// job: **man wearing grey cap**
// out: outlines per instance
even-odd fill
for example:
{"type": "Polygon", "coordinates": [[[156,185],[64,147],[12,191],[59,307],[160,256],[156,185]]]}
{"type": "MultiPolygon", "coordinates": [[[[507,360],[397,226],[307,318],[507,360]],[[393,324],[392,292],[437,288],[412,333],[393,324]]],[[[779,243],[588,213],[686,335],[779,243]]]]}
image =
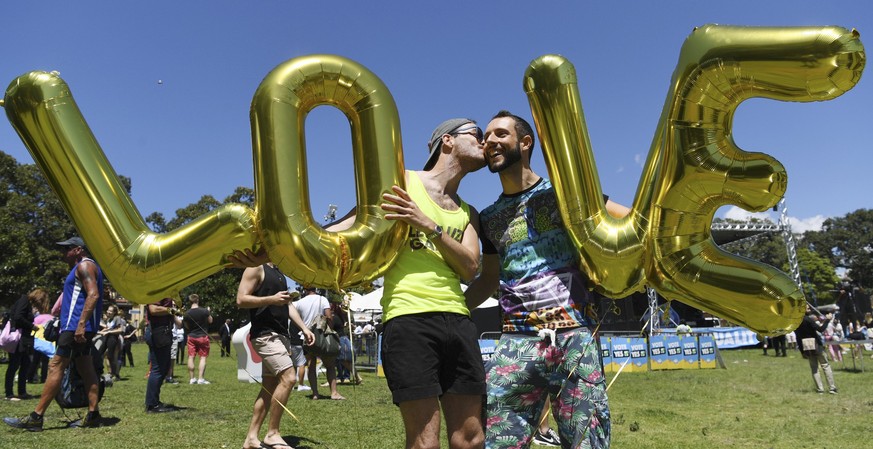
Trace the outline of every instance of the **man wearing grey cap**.
{"type": "MultiPolygon", "coordinates": [[[[448,439],[451,448],[481,448],[484,440],[482,420],[482,401],[485,391],[484,370],[477,339],[477,331],[465,302],[460,282],[473,280],[479,268],[478,212],[458,197],[458,188],[464,175],[484,167],[482,131],[472,119],[458,118],[444,121],[434,131],[428,144],[429,155],[423,171],[406,171],[406,190],[396,186],[383,196],[386,219],[402,221],[410,225],[408,238],[393,266],[386,272],[382,299],[384,330],[382,337],[382,360],[393,402],[399,406],[406,432],[406,448],[431,448],[440,446],[440,408],[445,416],[448,439]]],[[[326,229],[332,230],[344,229],[354,221],[353,215],[326,229]]]]}
{"type": "Polygon", "coordinates": [[[31,431],[41,431],[43,427],[43,415],[51,402],[60,390],[63,374],[73,358],[88,395],[88,413],[84,418],[71,424],[76,427],[96,427],[100,425],[100,416],[97,406],[99,399],[97,377],[91,355],[91,340],[99,329],[99,324],[102,313],[103,275],[101,269],[88,253],[83,240],[78,236],[56,243],[63,248],[65,260],[72,268],[64,283],[60,317],[61,331],[57,341],[57,350],[49,365],[49,371],[39,402],[31,414],[20,419],[4,418],[4,422],[12,427],[21,428],[31,431]]]}

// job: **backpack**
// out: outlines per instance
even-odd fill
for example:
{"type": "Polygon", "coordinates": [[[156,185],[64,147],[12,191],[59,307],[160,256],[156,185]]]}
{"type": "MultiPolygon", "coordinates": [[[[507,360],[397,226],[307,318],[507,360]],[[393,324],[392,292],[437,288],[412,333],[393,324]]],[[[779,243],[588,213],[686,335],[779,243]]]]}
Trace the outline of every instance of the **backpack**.
{"type": "MultiPolygon", "coordinates": [[[[75,360],[71,360],[64,373],[61,383],[61,387],[55,399],[59,406],[63,409],[88,407],[88,395],[84,385],[83,381],[76,368],[75,360]]],[[[102,399],[105,389],[106,384],[102,376],[98,376],[98,403],[102,399]]]]}

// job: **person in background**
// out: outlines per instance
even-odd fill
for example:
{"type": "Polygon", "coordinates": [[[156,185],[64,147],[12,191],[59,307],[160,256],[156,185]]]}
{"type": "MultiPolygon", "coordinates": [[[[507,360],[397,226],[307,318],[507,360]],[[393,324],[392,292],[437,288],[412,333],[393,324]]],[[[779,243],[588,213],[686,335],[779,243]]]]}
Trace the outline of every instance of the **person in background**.
{"type": "Polygon", "coordinates": [[[172,329],[172,342],[170,348],[170,363],[168,372],[164,382],[171,384],[176,384],[180,383],[174,378],[174,368],[176,364],[181,364],[181,360],[184,358],[185,334],[181,318],[174,321],[172,329]],[[175,360],[175,364],[172,362],[175,360]]]}
{"type": "Polygon", "coordinates": [[[122,351],[119,357],[119,363],[123,366],[127,366],[127,362],[129,362],[130,367],[134,367],[134,359],[132,353],[132,344],[138,340],[136,326],[132,325],[129,313],[126,317],[124,330],[122,335],[123,337],[122,351]]]}
{"type": "Polygon", "coordinates": [[[174,341],[176,344],[176,349],[172,352],[176,365],[187,365],[186,357],[187,341],[187,333],[181,320],[179,326],[174,328],[174,341]]]}
{"type": "Polygon", "coordinates": [[[48,301],[48,293],[42,289],[34,289],[26,295],[22,295],[12,306],[9,319],[13,328],[20,331],[21,336],[15,351],[10,354],[5,377],[5,391],[7,400],[14,401],[33,398],[27,392],[27,375],[31,360],[31,355],[34,351],[34,341],[33,332],[37,331],[38,327],[34,322],[34,308],[41,307],[44,311],[48,301]],[[17,388],[18,396],[13,395],[13,388],[16,374],[18,374],[17,388]]]}
{"type": "MultiPolygon", "coordinates": [[[[27,379],[29,383],[45,383],[48,372],[48,365],[49,357],[38,350],[35,349],[32,353],[30,367],[27,374],[27,379]]],[[[46,324],[55,317],[49,313],[50,307],[49,297],[47,293],[43,301],[37,304],[33,304],[34,320],[34,325],[44,328],[46,324]]]]}
{"type": "Polygon", "coordinates": [[[90,256],[83,240],[76,236],[57,244],[63,248],[65,261],[72,268],[64,283],[60,313],[61,330],[57,343],[57,350],[50,362],[48,375],[38,403],[31,414],[20,419],[4,418],[6,425],[31,431],[41,431],[43,427],[44,413],[61,388],[61,382],[66,369],[74,358],[88,398],[88,412],[85,417],[70,424],[75,427],[97,427],[103,422],[98,409],[99,396],[98,381],[94,366],[91,342],[98,329],[103,306],[103,274],[99,266],[90,256]]]}
{"type": "MultiPolygon", "coordinates": [[[[842,341],[842,328],[838,320],[831,320],[823,332],[824,342],[838,342],[842,341]]],[[[838,344],[828,344],[827,347],[832,361],[837,361],[842,362],[842,347],[838,344]]]]}
{"type": "Polygon", "coordinates": [[[684,335],[688,335],[692,334],[692,330],[690,326],[688,326],[685,320],[681,320],[679,325],[677,326],[676,330],[676,334],[680,336],[684,335]]]}
{"type": "Polygon", "coordinates": [[[271,262],[259,266],[246,268],[240,281],[236,300],[238,307],[249,310],[251,324],[250,337],[252,348],[262,359],[262,385],[254,403],[252,416],[243,445],[243,449],[273,448],[278,449],[290,448],[281,436],[280,425],[283,409],[297,380],[295,366],[306,364],[302,348],[292,344],[292,335],[302,331],[304,344],[309,345],[313,343],[314,337],[291,302],[300,293],[288,291],[286,276],[271,262]],[[270,418],[264,440],[259,439],[260,429],[268,414],[270,418]]]}
{"type": "Polygon", "coordinates": [[[187,342],[189,383],[202,385],[211,384],[204,377],[208,357],[210,350],[210,340],[207,332],[210,324],[214,321],[210,309],[201,307],[199,295],[193,294],[189,296],[190,308],[186,313],[183,321],[188,338],[187,342]],[[200,356],[198,371],[195,377],[195,357],[200,356]]]}
{"type": "Polygon", "coordinates": [[[351,342],[349,338],[348,319],[348,315],[340,304],[332,304],[331,306],[334,310],[332,326],[339,336],[340,344],[340,353],[336,360],[337,372],[337,378],[340,383],[345,383],[345,380],[350,380],[351,383],[358,385],[362,383],[362,378],[353,365],[352,349],[351,342]],[[355,380],[351,381],[351,374],[355,373],[355,380]]]}
{"type": "Polygon", "coordinates": [[[104,353],[109,365],[109,370],[112,380],[119,380],[120,376],[118,358],[121,346],[120,339],[124,329],[124,320],[118,314],[118,310],[117,306],[113,304],[108,306],[106,310],[105,325],[97,334],[104,337],[105,350],[104,353]]]}
{"type": "Polygon", "coordinates": [[[172,298],[165,298],[146,307],[146,318],[147,322],[144,338],[149,347],[150,372],[148,376],[145,399],[145,405],[146,413],[162,413],[178,411],[182,409],[174,405],[161,402],[160,398],[162,385],[173,365],[171,354],[171,349],[173,342],[173,326],[181,326],[181,320],[178,316],[179,312],[175,306],[172,298]]]}
{"type": "Polygon", "coordinates": [[[797,347],[797,342],[796,335],[793,331],[789,333],[786,336],[787,345],[789,349],[796,349],[797,347]]]}
{"type": "Polygon", "coordinates": [[[785,335],[778,335],[770,338],[776,357],[787,357],[786,349],[787,343],[787,339],[785,335]]]}
{"type": "Polygon", "coordinates": [[[230,353],[231,344],[231,340],[233,332],[231,327],[232,323],[229,317],[219,329],[220,349],[221,349],[220,357],[231,357],[231,351],[230,353]]]}
{"type": "Polygon", "coordinates": [[[814,310],[811,306],[807,305],[807,309],[806,314],[798,327],[795,331],[803,357],[808,359],[817,393],[823,394],[824,392],[820,371],[824,371],[830,394],[837,394],[837,388],[835,384],[832,370],[828,362],[824,349],[824,343],[821,334],[826,328],[833,316],[828,314],[824,321],[820,321],[814,310]]]}
{"type": "MultiPolygon", "coordinates": [[[[293,304],[299,313],[307,329],[311,329],[322,316],[330,324],[332,320],[332,309],[327,298],[319,294],[314,287],[304,287],[304,296],[293,304]]],[[[329,357],[325,356],[321,358],[325,369],[328,385],[331,393],[329,398],[335,400],[342,400],[346,399],[337,391],[336,366],[336,357],[329,357]]],[[[307,351],[307,376],[312,393],[312,400],[324,398],[318,394],[317,363],[319,358],[316,354],[307,351]]]]}

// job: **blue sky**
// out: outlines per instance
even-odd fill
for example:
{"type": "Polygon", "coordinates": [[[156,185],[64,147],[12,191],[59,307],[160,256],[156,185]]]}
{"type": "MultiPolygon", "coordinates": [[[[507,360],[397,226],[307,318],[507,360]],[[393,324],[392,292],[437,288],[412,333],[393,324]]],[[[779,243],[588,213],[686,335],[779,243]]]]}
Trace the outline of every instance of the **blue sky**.
{"type": "MultiPolygon", "coordinates": [[[[406,168],[419,169],[426,158],[426,142],[436,124],[449,117],[466,116],[485,124],[498,109],[508,109],[530,119],[530,109],[522,87],[522,76],[530,60],[548,53],[561,53],[576,65],[582,101],[603,190],[618,202],[631,205],[682,43],[694,27],[709,23],[755,26],[838,25],[859,30],[869,49],[873,44],[873,7],[866,1],[823,2],[819,0],[702,2],[698,1],[537,2],[297,2],[287,1],[13,2],[5,6],[0,38],[4,44],[0,80],[5,85],[28,70],[59,70],[116,172],[133,178],[133,200],[144,216],[156,210],[171,218],[176,210],[209,193],[221,200],[237,186],[253,186],[249,107],[256,88],[269,71],[288,58],[317,53],[337,54],[356,60],[381,77],[399,105],[406,168]]],[[[786,198],[797,231],[858,209],[871,207],[873,73],[866,73],[856,88],[835,100],[818,103],[785,103],[755,98],[741,105],[734,120],[734,139],[745,150],[769,153],[785,164],[790,179],[786,198]]],[[[349,128],[343,115],[336,109],[321,106],[310,114],[306,130],[313,215],[320,218],[332,202],[343,212],[354,204],[354,187],[349,128]]],[[[467,176],[462,185],[461,196],[480,209],[494,201],[500,192],[498,177],[484,170],[467,176]]],[[[0,122],[0,149],[25,164],[33,161],[10,125],[0,122]]],[[[739,217],[743,212],[722,208],[717,215],[739,217]]],[[[533,165],[538,173],[548,174],[539,156],[533,165]]]]}

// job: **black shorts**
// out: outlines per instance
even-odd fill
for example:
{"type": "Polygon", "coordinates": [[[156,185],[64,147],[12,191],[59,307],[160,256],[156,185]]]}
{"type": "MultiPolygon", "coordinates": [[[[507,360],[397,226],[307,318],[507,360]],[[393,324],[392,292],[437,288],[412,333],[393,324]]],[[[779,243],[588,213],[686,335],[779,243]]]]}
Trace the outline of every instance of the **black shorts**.
{"type": "Polygon", "coordinates": [[[476,326],[468,316],[452,313],[423,313],[395,317],[385,323],[382,339],[382,361],[389,388],[395,404],[408,401],[441,396],[446,393],[469,395],[484,395],[486,391],[484,365],[478,343],[476,326]]]}
{"type": "Polygon", "coordinates": [[[57,347],[56,354],[62,357],[68,358],[72,358],[91,355],[92,344],[92,340],[96,333],[94,332],[85,332],[85,343],[80,343],[76,342],[74,336],[74,331],[65,331],[60,333],[57,342],[57,347]]]}

